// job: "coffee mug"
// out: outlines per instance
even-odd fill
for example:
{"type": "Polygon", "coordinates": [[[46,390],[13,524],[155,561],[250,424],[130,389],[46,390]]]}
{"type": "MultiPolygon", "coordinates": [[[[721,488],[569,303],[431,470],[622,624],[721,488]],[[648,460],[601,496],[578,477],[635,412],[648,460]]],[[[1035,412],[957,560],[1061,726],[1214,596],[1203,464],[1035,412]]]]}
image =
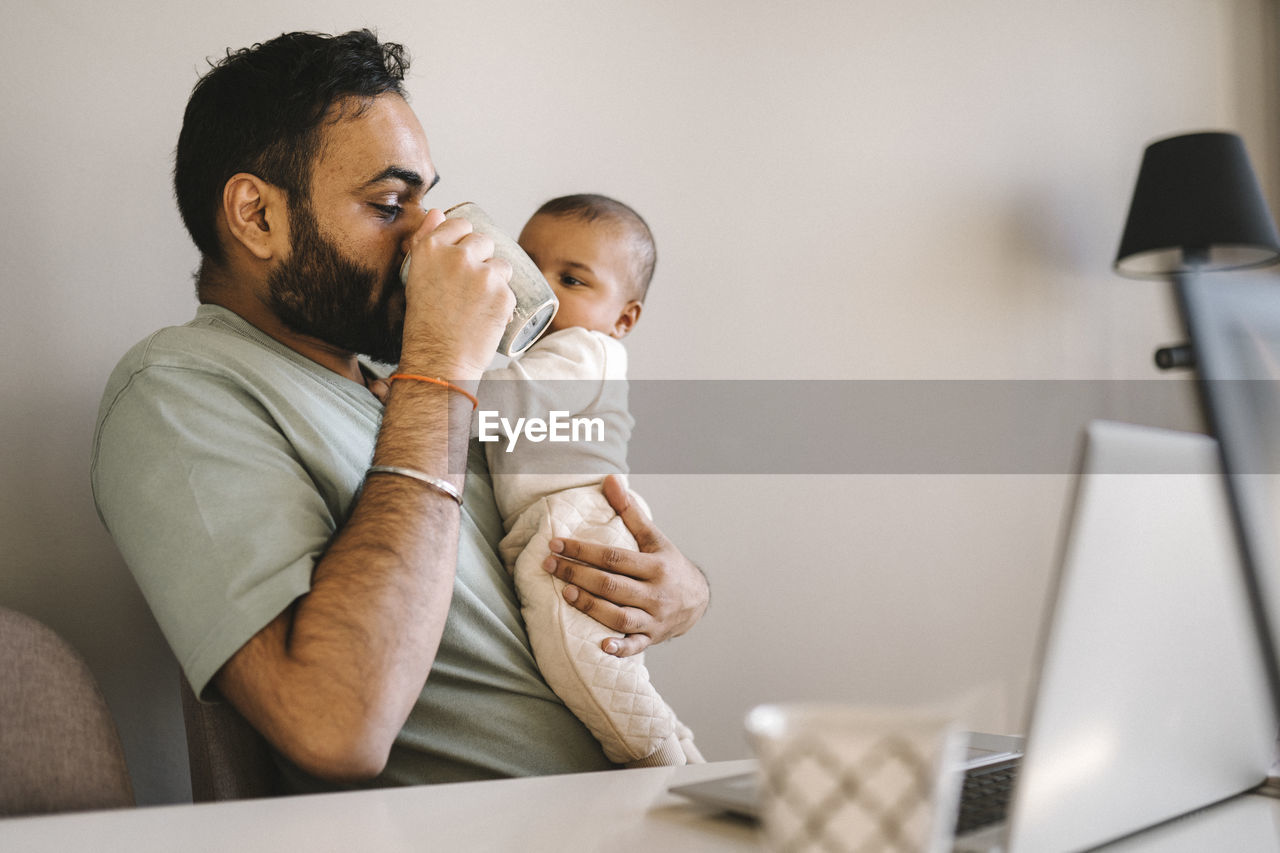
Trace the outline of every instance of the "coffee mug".
{"type": "Polygon", "coordinates": [[[959,795],[964,739],[951,719],[904,709],[877,709],[852,706],[795,703],[754,707],[746,719],[747,733],[760,762],[762,778],[761,816],[764,839],[771,850],[798,852],[849,853],[874,850],[919,853],[950,850],[959,795]]]}
{"type": "MultiPolygon", "coordinates": [[[[494,255],[505,260],[511,265],[513,273],[509,285],[516,298],[515,309],[499,343],[497,353],[506,356],[518,356],[530,347],[548,327],[558,308],[558,302],[550,285],[532,260],[520,247],[516,241],[496,226],[490,217],[477,205],[470,201],[450,207],[445,213],[446,219],[461,218],[470,221],[475,231],[491,238],[495,245],[494,255]]],[[[411,260],[411,253],[406,255],[400,271],[401,280],[406,283],[411,260]]]]}

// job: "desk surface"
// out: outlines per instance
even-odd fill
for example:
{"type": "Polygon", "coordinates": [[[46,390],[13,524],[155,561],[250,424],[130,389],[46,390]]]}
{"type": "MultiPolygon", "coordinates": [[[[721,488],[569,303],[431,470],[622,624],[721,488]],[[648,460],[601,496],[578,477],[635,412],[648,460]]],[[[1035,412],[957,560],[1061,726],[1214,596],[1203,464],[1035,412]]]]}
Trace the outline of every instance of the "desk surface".
{"type": "MultiPolygon", "coordinates": [[[[707,810],[667,793],[668,786],[752,769],[754,761],[733,761],[677,768],[656,768],[183,806],[170,806],[0,820],[0,850],[43,851],[231,851],[235,853],[281,853],[288,850],[341,851],[420,851],[426,849],[469,851],[652,851],[748,851],[761,849],[752,824],[707,810]]],[[[1225,849],[1247,853],[1280,851],[1280,800],[1247,795],[1125,841],[1111,849],[1129,853],[1170,853],[1225,849]]]]}

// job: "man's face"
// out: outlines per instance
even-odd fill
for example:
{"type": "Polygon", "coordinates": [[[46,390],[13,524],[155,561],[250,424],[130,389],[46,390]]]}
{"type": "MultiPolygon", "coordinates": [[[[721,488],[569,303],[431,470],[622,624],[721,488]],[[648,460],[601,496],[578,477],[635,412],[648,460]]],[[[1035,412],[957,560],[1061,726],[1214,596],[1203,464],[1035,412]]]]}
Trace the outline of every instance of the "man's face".
{"type": "Polygon", "coordinates": [[[313,167],[310,198],[290,203],[291,254],[277,264],[268,277],[268,301],[276,316],[294,331],[313,338],[342,353],[360,353],[391,364],[399,361],[405,312],[404,293],[398,274],[406,240],[422,223],[421,199],[437,178],[420,124],[407,104],[397,95],[378,96],[359,117],[345,117],[325,128],[321,151],[313,167]]]}

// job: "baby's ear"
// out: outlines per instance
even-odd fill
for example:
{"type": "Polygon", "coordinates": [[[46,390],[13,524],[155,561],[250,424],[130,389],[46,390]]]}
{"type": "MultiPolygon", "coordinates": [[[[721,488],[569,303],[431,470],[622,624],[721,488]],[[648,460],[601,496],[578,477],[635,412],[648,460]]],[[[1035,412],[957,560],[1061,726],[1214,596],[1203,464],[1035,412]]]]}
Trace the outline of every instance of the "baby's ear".
{"type": "Polygon", "coordinates": [[[617,339],[622,339],[630,332],[640,317],[642,310],[642,303],[633,299],[625,305],[614,324],[612,336],[617,339]]]}

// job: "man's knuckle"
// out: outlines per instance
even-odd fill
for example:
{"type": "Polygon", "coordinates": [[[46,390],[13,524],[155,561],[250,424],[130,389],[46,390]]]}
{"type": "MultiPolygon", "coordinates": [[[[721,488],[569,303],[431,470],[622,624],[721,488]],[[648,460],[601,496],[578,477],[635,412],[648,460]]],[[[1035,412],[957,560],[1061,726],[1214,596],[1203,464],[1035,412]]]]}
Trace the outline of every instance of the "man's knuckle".
{"type": "Polygon", "coordinates": [[[507,305],[514,307],[515,297],[509,286],[511,275],[511,266],[490,261],[486,265],[485,269],[486,277],[486,285],[496,301],[501,305],[507,305]]]}

